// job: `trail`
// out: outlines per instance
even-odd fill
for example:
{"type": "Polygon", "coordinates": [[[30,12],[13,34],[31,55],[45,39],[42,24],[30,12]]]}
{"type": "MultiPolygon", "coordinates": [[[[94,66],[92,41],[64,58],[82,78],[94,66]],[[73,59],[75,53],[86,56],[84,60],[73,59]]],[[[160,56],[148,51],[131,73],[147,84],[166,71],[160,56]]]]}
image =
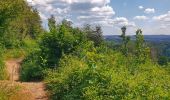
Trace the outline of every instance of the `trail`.
{"type": "Polygon", "coordinates": [[[19,59],[14,59],[8,60],[5,62],[7,69],[7,70],[9,74],[9,80],[15,83],[17,83],[22,86],[23,86],[28,90],[30,91],[33,96],[33,99],[31,100],[48,100],[48,98],[45,88],[45,84],[42,82],[20,82],[19,79],[20,72],[21,66],[21,64],[23,60],[22,58],[17,58],[19,59]]]}

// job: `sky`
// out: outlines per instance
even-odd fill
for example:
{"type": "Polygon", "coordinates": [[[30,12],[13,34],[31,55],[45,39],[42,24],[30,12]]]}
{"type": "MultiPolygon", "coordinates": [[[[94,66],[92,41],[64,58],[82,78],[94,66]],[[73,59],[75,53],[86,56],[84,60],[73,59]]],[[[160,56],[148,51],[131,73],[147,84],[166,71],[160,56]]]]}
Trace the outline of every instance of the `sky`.
{"type": "Polygon", "coordinates": [[[105,35],[117,35],[121,34],[121,30],[119,29],[123,26],[127,26],[127,34],[130,35],[134,35],[136,30],[140,28],[141,29],[143,30],[143,34],[146,35],[170,35],[170,0],[27,0],[27,2],[38,10],[43,23],[43,25],[46,29],[48,27],[47,23],[47,19],[52,15],[54,15],[56,19],[57,23],[64,19],[66,19],[73,22],[75,27],[76,26],[81,27],[86,24],[96,25],[100,25],[102,27],[104,36],[105,35]]]}

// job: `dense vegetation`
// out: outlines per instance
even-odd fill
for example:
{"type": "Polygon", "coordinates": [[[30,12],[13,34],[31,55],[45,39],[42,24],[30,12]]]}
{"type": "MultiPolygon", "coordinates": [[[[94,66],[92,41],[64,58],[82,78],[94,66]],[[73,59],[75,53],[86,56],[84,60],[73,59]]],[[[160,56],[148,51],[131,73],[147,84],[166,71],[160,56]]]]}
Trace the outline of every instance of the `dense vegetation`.
{"type": "MultiPolygon", "coordinates": [[[[20,79],[23,81],[45,81],[48,90],[50,91],[51,99],[56,100],[109,100],[144,99],[148,100],[153,99],[168,100],[170,97],[170,74],[169,65],[162,66],[152,61],[151,53],[151,49],[145,42],[141,29],[137,29],[135,37],[135,41],[131,41],[129,36],[126,35],[126,27],[121,27],[122,33],[120,36],[122,40],[119,45],[114,45],[105,41],[102,34],[102,30],[100,26],[95,26],[85,25],[83,28],[73,27],[71,22],[64,20],[61,22],[56,22],[54,16],[48,19],[49,32],[41,27],[41,21],[36,9],[31,8],[24,0],[17,0],[14,2],[11,0],[0,1],[0,52],[1,56],[0,61],[0,79],[5,79],[5,72],[4,61],[5,57],[8,57],[10,50],[12,57],[25,57],[25,58],[22,64],[21,75],[20,79]]],[[[7,93],[3,90],[0,94],[0,99],[3,93],[7,93]]]]}

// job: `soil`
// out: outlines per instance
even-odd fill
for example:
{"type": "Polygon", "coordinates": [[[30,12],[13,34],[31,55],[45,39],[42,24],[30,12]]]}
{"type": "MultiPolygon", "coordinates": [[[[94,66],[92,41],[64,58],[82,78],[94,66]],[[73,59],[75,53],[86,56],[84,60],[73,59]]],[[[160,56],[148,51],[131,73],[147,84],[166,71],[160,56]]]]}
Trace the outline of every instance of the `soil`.
{"type": "Polygon", "coordinates": [[[5,62],[8,74],[9,74],[8,77],[9,75],[9,80],[14,83],[16,83],[24,87],[25,87],[26,90],[30,91],[32,96],[33,96],[33,99],[31,100],[48,100],[47,91],[46,92],[45,84],[42,82],[22,82],[19,80],[20,74],[21,64],[23,60],[22,58],[17,58],[19,59],[12,59],[8,60],[5,62]]]}

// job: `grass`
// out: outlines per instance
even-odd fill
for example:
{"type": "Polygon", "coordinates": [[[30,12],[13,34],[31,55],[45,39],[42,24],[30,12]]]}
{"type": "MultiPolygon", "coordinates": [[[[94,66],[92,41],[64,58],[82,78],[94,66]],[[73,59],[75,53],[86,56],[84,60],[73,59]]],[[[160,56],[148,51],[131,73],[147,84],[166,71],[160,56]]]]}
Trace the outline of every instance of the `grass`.
{"type": "Polygon", "coordinates": [[[8,78],[7,73],[5,66],[5,65],[2,59],[0,59],[0,80],[4,80],[8,78]]]}
{"type": "Polygon", "coordinates": [[[1,81],[0,84],[0,100],[33,100],[32,95],[31,93],[22,86],[17,83],[12,84],[11,82],[3,81],[1,81]]]}
{"type": "Polygon", "coordinates": [[[19,58],[24,57],[31,52],[37,49],[38,49],[38,45],[36,41],[34,40],[29,40],[27,39],[23,41],[22,46],[15,48],[10,49],[6,49],[4,52],[3,57],[5,60],[13,58],[19,58]]]}
{"type": "Polygon", "coordinates": [[[4,58],[5,60],[13,58],[19,58],[24,56],[25,54],[24,50],[22,49],[9,49],[5,51],[4,58]]]}

